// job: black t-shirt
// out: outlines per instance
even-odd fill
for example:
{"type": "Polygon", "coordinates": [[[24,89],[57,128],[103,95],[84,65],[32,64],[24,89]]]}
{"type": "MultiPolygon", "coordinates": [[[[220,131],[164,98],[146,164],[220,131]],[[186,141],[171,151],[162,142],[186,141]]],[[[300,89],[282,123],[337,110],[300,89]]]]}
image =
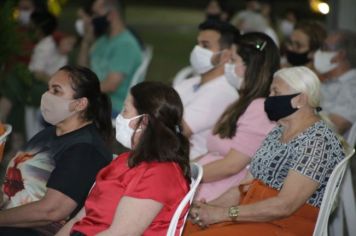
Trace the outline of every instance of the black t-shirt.
{"type": "Polygon", "coordinates": [[[29,203],[41,199],[45,194],[47,187],[61,192],[71,198],[78,204],[77,208],[73,211],[72,216],[82,207],[89,191],[95,180],[95,176],[100,169],[109,164],[112,159],[112,154],[106,147],[94,124],[90,124],[72,132],[59,136],[55,134],[55,127],[49,127],[40,132],[30,140],[22,151],[13,158],[9,164],[3,186],[4,194],[4,203],[2,207],[6,209],[29,203]]]}

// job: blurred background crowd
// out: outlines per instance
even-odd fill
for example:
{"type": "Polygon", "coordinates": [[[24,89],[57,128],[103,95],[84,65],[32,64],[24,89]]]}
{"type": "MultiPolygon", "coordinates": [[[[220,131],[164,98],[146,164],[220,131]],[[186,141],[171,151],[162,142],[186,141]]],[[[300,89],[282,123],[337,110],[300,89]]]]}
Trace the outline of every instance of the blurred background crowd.
{"type": "MultiPolygon", "coordinates": [[[[153,57],[148,61],[149,65],[145,74],[145,80],[161,81],[172,83],[175,78],[179,79],[185,76],[187,72],[181,69],[189,65],[189,55],[195,42],[198,29],[197,25],[206,19],[217,19],[229,22],[239,29],[241,33],[254,31],[263,32],[270,36],[279,47],[282,55],[281,64],[303,65],[307,61],[312,68],[313,62],[310,57],[321,45],[326,36],[326,30],[337,29],[353,29],[356,17],[350,12],[352,8],[352,1],[330,1],[308,0],[299,1],[265,0],[227,1],[139,1],[123,1],[120,12],[122,18],[142,50],[146,48],[153,49],[153,57]]],[[[47,0],[21,0],[19,1],[2,1],[1,5],[0,38],[0,48],[1,80],[3,91],[6,86],[16,88],[16,93],[9,89],[1,92],[20,104],[26,104],[28,108],[39,106],[40,96],[47,85],[43,82],[61,66],[68,63],[85,65],[89,54],[80,54],[84,42],[87,42],[85,35],[85,24],[92,21],[97,38],[106,32],[109,23],[102,16],[102,9],[95,9],[93,1],[47,0]],[[50,47],[44,54],[39,53],[40,49],[34,50],[39,42],[48,36],[52,36],[46,42],[42,42],[42,48],[50,47]],[[15,82],[5,86],[10,77],[16,77],[21,83],[15,82]],[[51,60],[47,64],[42,61],[47,61],[45,53],[51,60]],[[48,12],[38,14],[30,15],[34,12],[48,12]],[[36,79],[30,79],[33,75],[36,79]]],[[[20,147],[23,139],[27,139],[33,136],[37,130],[35,126],[33,131],[26,129],[24,106],[12,106],[2,99],[0,103],[1,108],[0,117],[2,121],[11,120],[15,127],[13,138],[16,147],[20,147]]],[[[36,112],[27,108],[27,115],[36,112]]]]}
{"type": "MultiPolygon", "coordinates": [[[[12,124],[12,132],[8,142],[3,169],[9,159],[29,140],[44,127],[60,124],[74,114],[69,108],[69,102],[58,99],[55,81],[61,81],[64,71],[72,75],[73,85],[70,89],[75,94],[72,98],[90,97],[88,112],[81,111],[87,119],[94,120],[100,131],[100,111],[104,110],[118,129],[118,122],[129,122],[143,116],[137,107],[136,115],[127,121],[121,115],[137,103],[130,104],[130,88],[143,81],[159,81],[173,86],[182,101],[184,112],[183,121],[168,128],[176,134],[190,139],[190,161],[196,161],[204,166],[203,182],[196,198],[203,202],[215,199],[239,182],[248,171],[251,159],[257,153],[262,158],[274,153],[262,153],[271,131],[292,134],[284,140],[303,139],[297,134],[305,129],[309,132],[305,139],[323,136],[329,143],[323,150],[331,156],[335,154],[340,160],[328,158],[333,164],[320,163],[330,169],[342,159],[341,147],[331,131],[322,122],[312,126],[321,117],[340,136],[348,137],[351,128],[356,121],[356,31],[355,0],[304,0],[296,1],[274,0],[215,0],[175,1],[133,0],[127,1],[105,0],[21,0],[13,1],[8,0],[0,2],[0,123],[12,124]],[[293,118],[299,129],[294,130],[287,126],[283,132],[275,128],[276,122],[296,112],[307,119],[293,118]],[[79,65],[90,68],[101,82],[91,86],[86,76],[97,78],[85,69],[70,67],[79,65]],[[46,111],[57,106],[59,112],[46,117],[46,111]],[[83,95],[84,91],[95,91],[96,95],[83,95]],[[106,94],[112,105],[110,109],[106,94]]],[[[134,131],[128,130],[128,138],[118,131],[115,137],[122,145],[115,144],[111,152],[120,153],[124,147],[132,149],[136,131],[142,129],[136,127],[134,131]]],[[[320,208],[321,198],[313,196],[307,201],[320,208]]],[[[301,167],[306,174],[320,171],[315,166],[301,167]]],[[[255,163],[250,170],[256,174],[263,169],[255,163]]],[[[106,122],[103,130],[111,130],[110,122],[106,122]]],[[[319,147],[311,142],[307,150],[319,147]]],[[[195,224],[202,223],[197,212],[195,224]]],[[[298,144],[287,150],[299,150],[298,144]]],[[[328,177],[321,181],[324,189],[328,177]]],[[[26,157],[20,157],[21,162],[27,161],[26,157]]],[[[295,144],[286,141],[287,146],[295,144]]],[[[296,154],[294,160],[302,155],[296,154]]],[[[84,117],[75,115],[79,120],[84,117]]]]}

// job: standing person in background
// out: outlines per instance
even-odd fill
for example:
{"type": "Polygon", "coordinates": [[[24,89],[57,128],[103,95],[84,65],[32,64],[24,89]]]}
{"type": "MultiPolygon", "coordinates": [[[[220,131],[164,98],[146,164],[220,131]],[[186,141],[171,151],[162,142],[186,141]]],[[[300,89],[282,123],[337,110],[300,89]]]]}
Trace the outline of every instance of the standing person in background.
{"type": "Polygon", "coordinates": [[[6,171],[6,176],[2,188],[3,200],[0,213],[0,235],[15,236],[26,236],[39,235],[38,231],[50,231],[52,236],[63,223],[78,212],[83,205],[89,191],[94,182],[97,172],[111,161],[112,155],[104,141],[110,139],[112,130],[111,121],[111,108],[109,98],[101,92],[98,78],[93,72],[86,68],[79,67],[65,66],[50,78],[48,91],[43,94],[41,101],[41,111],[45,121],[53,125],[41,131],[28,142],[14,157],[10,162],[6,171]]]}
{"type": "Polygon", "coordinates": [[[296,9],[290,8],[288,8],[285,12],[283,17],[279,23],[279,30],[282,35],[282,40],[284,40],[289,39],[289,38],[293,31],[295,26],[299,20],[299,15],[296,9]]]}
{"type": "Polygon", "coordinates": [[[315,52],[322,46],[327,34],[325,28],[319,23],[315,21],[310,20],[308,21],[304,21],[298,22],[293,31],[289,39],[285,43],[286,49],[285,51],[287,64],[283,66],[305,66],[309,68],[316,72],[314,66],[314,60],[315,52]]]}
{"type": "Polygon", "coordinates": [[[39,11],[35,11],[31,16],[31,23],[33,26],[34,30],[38,36],[39,40],[34,49],[32,53],[30,62],[29,63],[29,70],[35,75],[35,79],[39,80],[43,82],[47,85],[48,81],[52,75],[56,72],[62,67],[68,64],[68,55],[73,48],[76,40],[75,37],[68,34],[62,33],[57,31],[58,26],[58,22],[55,16],[49,12],[39,11]]]}
{"type": "MultiPolygon", "coordinates": [[[[189,141],[182,133],[183,106],[179,96],[173,88],[157,82],[144,82],[136,85],[131,89],[123,110],[116,119],[116,140],[132,151],[120,155],[108,166],[99,172],[96,182],[87,199],[84,207],[79,214],[64,226],[57,236],[110,235],[133,235],[162,236],[166,235],[170,222],[176,209],[183,198],[189,190],[190,177],[189,154],[189,141]]],[[[185,214],[188,209],[187,207],[180,217],[177,232],[182,225],[185,214]]]]}
{"type": "Polygon", "coordinates": [[[276,33],[273,28],[269,25],[268,21],[258,12],[253,11],[249,10],[244,10],[239,12],[235,15],[231,21],[231,22],[236,28],[240,30],[241,33],[256,32],[261,32],[266,34],[273,39],[273,40],[278,47],[279,45],[279,39],[276,33]]]}
{"type": "Polygon", "coordinates": [[[224,64],[228,62],[231,57],[231,47],[236,37],[238,37],[238,31],[231,25],[224,22],[212,20],[208,20],[199,25],[199,33],[197,39],[197,44],[191,53],[190,60],[192,66],[199,76],[188,79],[174,87],[182,100],[184,107],[183,132],[190,139],[191,145],[190,157],[191,161],[207,152],[206,143],[206,138],[211,132],[214,125],[227,106],[238,98],[238,94],[235,88],[228,83],[224,75],[224,64]]]}
{"type": "MultiPolygon", "coordinates": [[[[27,101],[27,95],[25,95],[31,88],[29,81],[31,76],[27,69],[31,56],[33,50],[38,40],[33,29],[30,18],[32,13],[35,11],[46,11],[47,9],[46,2],[41,0],[21,0],[17,1],[4,1],[0,2],[1,8],[6,9],[4,5],[9,5],[14,6],[13,12],[14,18],[10,17],[1,23],[11,25],[10,21],[15,20],[16,24],[12,32],[5,33],[1,31],[2,37],[6,37],[10,43],[1,45],[2,47],[11,45],[16,52],[8,55],[5,62],[2,62],[3,69],[0,74],[1,78],[0,93],[0,121],[6,122],[12,125],[13,129],[9,142],[11,150],[10,152],[16,152],[25,143],[25,125],[24,119],[25,113],[24,108],[27,101]]],[[[1,43],[7,42],[1,39],[1,43]]],[[[10,30],[8,28],[3,30],[10,30]]]]}
{"type": "MultiPolygon", "coordinates": [[[[46,88],[50,77],[62,67],[68,64],[68,55],[73,48],[76,40],[74,36],[62,33],[57,31],[58,27],[58,22],[56,17],[48,11],[36,11],[31,14],[31,23],[35,33],[40,41],[36,44],[31,56],[28,68],[33,74],[35,79],[42,82],[42,86],[46,88]]],[[[41,91],[41,96],[44,91],[41,91]]],[[[38,94],[37,97],[41,97],[38,94]]],[[[40,101],[40,98],[36,99],[40,101]]]]}
{"type": "Polygon", "coordinates": [[[266,136],[276,124],[269,120],[264,110],[264,102],[269,93],[269,88],[272,81],[273,75],[279,67],[280,59],[279,54],[279,50],[272,40],[264,33],[247,33],[241,36],[236,43],[232,57],[232,63],[225,63],[225,75],[228,80],[239,92],[240,97],[226,109],[215,125],[214,129],[207,139],[208,154],[199,159],[198,163],[202,164],[204,169],[202,183],[199,187],[196,199],[210,201],[218,197],[231,187],[238,185],[240,181],[244,178],[247,172],[246,167],[266,136]]]}
{"type": "Polygon", "coordinates": [[[231,6],[229,6],[226,0],[211,0],[206,7],[205,12],[206,16],[206,20],[217,20],[227,22],[229,22],[233,14],[233,10],[231,6]]]}
{"type": "Polygon", "coordinates": [[[86,21],[85,28],[85,33],[81,43],[78,59],[78,64],[90,67],[98,76],[101,83],[101,90],[110,96],[113,107],[113,116],[116,116],[121,110],[129,89],[129,86],[134,74],[141,63],[142,59],[142,54],[140,46],[138,42],[132,34],[126,27],[124,16],[123,3],[119,0],[95,0],[92,6],[92,10],[95,17],[86,21]],[[95,35],[102,35],[96,39],[95,35]]]}
{"type": "Polygon", "coordinates": [[[329,34],[325,40],[321,49],[316,52],[314,56],[314,66],[323,78],[323,82],[321,88],[323,99],[321,104],[324,112],[331,120],[340,134],[347,134],[347,132],[356,121],[356,103],[355,99],[356,95],[356,35],[354,32],[346,31],[336,31],[329,34]]]}

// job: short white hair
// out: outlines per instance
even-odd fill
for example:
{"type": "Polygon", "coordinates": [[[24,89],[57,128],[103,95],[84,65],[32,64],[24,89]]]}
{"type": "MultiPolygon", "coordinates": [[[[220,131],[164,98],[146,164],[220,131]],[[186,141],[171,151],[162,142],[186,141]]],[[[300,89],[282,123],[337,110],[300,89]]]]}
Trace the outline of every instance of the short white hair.
{"type": "Polygon", "coordinates": [[[308,98],[308,103],[311,107],[315,108],[319,107],[320,103],[320,81],[316,74],[308,68],[304,66],[295,67],[285,68],[279,70],[275,72],[274,77],[282,80],[288,84],[291,88],[297,92],[304,93],[308,98]]]}

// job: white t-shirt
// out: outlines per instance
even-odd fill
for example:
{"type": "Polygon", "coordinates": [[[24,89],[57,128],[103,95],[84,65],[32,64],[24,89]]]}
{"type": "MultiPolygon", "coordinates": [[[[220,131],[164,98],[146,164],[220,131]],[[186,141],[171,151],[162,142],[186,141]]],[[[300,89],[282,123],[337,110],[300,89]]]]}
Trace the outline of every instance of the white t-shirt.
{"type": "Polygon", "coordinates": [[[356,123],[356,103],[355,99],[356,95],[356,69],[351,69],[343,74],[339,77],[325,81],[321,84],[321,102],[322,112],[329,114],[333,113],[338,115],[349,121],[351,123],[356,123]]]}
{"type": "Polygon", "coordinates": [[[29,71],[38,71],[46,73],[49,76],[53,75],[57,70],[68,63],[68,59],[66,55],[63,55],[58,52],[57,46],[52,36],[47,36],[39,41],[36,45],[31,56],[31,59],[29,63],[29,71]]]}
{"type": "Polygon", "coordinates": [[[223,75],[200,86],[201,79],[200,75],[186,80],[175,87],[176,90],[179,94],[183,103],[184,109],[184,119],[190,128],[193,134],[190,138],[191,146],[190,155],[190,159],[193,160],[207,152],[206,141],[207,143],[207,137],[212,131],[215,124],[227,107],[229,105],[233,102],[238,99],[238,91],[229,84],[223,75]]]}

